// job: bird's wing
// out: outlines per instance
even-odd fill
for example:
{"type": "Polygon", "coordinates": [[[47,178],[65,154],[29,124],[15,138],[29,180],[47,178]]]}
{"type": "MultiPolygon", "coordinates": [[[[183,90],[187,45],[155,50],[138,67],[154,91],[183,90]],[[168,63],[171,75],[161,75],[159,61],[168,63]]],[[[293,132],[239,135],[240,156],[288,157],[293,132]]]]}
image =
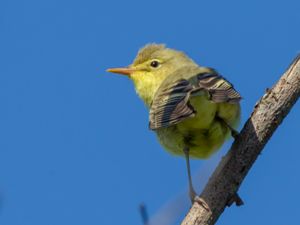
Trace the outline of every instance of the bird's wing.
{"type": "Polygon", "coordinates": [[[170,84],[166,87],[162,89],[158,90],[158,92],[155,96],[150,109],[150,129],[154,130],[163,127],[167,127],[175,124],[181,121],[186,118],[194,116],[194,110],[192,106],[188,102],[193,87],[190,82],[184,79],[181,79],[177,81],[170,84]]]}
{"type": "Polygon", "coordinates": [[[239,102],[241,98],[238,92],[234,89],[232,85],[221,76],[214,73],[201,73],[191,77],[188,79],[182,79],[172,82],[168,82],[168,85],[162,85],[163,88],[159,88],[155,96],[151,105],[149,119],[150,121],[149,126],[152,131],[164,127],[168,127],[178,123],[181,121],[194,116],[196,112],[193,107],[189,102],[190,96],[195,96],[207,91],[210,100],[217,103],[226,102],[234,104],[239,102]]]}
{"type": "Polygon", "coordinates": [[[223,77],[220,75],[216,73],[207,73],[203,74],[198,74],[197,77],[197,87],[202,88],[208,92],[211,100],[214,102],[219,103],[225,102],[230,103],[237,103],[241,100],[241,96],[240,95],[234,88],[232,84],[223,77]]]}

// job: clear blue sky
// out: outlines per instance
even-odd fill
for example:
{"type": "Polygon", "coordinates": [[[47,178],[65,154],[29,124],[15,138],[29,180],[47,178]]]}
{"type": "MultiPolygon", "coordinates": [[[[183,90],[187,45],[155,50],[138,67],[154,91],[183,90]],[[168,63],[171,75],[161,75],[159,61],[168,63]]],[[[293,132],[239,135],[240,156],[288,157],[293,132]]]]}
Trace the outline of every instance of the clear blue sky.
{"type": "MultiPolygon", "coordinates": [[[[137,208],[140,202],[146,202],[150,216],[167,214],[161,207],[167,204],[166,211],[170,211],[170,201],[175,201],[172,206],[181,212],[173,224],[187,212],[189,205],[186,192],[187,183],[184,158],[173,157],[164,151],[157,142],[155,134],[148,130],[148,111],[136,95],[131,82],[127,78],[106,73],[105,68],[130,64],[138,49],[148,42],[166,43],[170,47],[182,50],[200,64],[215,68],[236,86],[244,98],[242,102],[243,122],[248,118],[256,101],[263,95],[265,89],[272,86],[300,50],[300,2],[295,0],[277,1],[157,1],[139,1],[135,0],[119,1],[23,0],[1,0],[0,7],[0,225],[106,225],[125,224],[140,225],[141,221],[137,208]]],[[[300,158],[299,143],[300,108],[298,103],[276,132],[242,185],[239,192],[245,203],[241,208],[233,207],[226,210],[219,221],[219,225],[243,224],[276,225],[299,223],[300,180],[299,165],[300,158]]],[[[193,173],[204,179],[217,161],[217,157],[212,161],[192,161],[193,173]]],[[[230,140],[219,154],[219,158],[230,147],[230,140]]]]}

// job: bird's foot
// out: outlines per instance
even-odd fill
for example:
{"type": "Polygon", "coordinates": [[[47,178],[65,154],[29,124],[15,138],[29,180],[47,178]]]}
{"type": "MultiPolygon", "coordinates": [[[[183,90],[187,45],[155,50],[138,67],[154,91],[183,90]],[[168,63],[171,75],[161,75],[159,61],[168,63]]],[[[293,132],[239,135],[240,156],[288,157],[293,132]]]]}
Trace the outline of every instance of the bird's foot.
{"type": "Polygon", "coordinates": [[[195,189],[190,189],[189,194],[190,199],[192,204],[193,204],[196,198],[198,197],[195,191],[193,190],[195,189]]]}
{"type": "Polygon", "coordinates": [[[237,139],[240,134],[239,132],[234,129],[231,129],[231,134],[234,139],[237,139]]]}
{"type": "Polygon", "coordinates": [[[200,198],[199,196],[195,196],[194,200],[193,198],[193,203],[197,202],[198,204],[202,206],[205,210],[210,211],[210,207],[209,206],[204,200],[205,199],[200,198]]]}

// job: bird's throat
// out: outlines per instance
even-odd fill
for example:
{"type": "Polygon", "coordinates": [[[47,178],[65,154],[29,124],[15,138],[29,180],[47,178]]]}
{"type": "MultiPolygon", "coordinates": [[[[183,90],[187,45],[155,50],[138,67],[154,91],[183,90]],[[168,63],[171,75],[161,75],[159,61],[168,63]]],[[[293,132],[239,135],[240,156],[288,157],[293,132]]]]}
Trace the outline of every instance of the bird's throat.
{"type": "Polygon", "coordinates": [[[164,79],[158,79],[151,76],[145,76],[142,75],[138,76],[133,76],[131,77],[134,83],[135,88],[137,93],[147,106],[150,107],[151,104],[155,94],[161,84],[163,80],[164,79]]]}

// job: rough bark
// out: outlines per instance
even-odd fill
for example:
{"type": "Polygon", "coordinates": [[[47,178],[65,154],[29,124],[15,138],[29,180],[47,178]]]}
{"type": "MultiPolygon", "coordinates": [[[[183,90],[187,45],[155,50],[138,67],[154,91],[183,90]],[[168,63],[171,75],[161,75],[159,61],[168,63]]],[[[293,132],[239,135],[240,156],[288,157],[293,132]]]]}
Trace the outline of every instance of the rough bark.
{"type": "Polygon", "coordinates": [[[230,206],[234,202],[238,205],[243,203],[237,194],[239,187],[257,158],[272,135],[296,102],[300,94],[300,53],[274,87],[266,91],[266,93],[255,106],[250,118],[246,122],[240,134],[235,140],[226,156],[222,160],[214,172],[202,193],[199,200],[195,202],[187,215],[181,224],[184,225],[200,225],[215,224],[217,220],[224,210],[226,206],[230,206]]]}

